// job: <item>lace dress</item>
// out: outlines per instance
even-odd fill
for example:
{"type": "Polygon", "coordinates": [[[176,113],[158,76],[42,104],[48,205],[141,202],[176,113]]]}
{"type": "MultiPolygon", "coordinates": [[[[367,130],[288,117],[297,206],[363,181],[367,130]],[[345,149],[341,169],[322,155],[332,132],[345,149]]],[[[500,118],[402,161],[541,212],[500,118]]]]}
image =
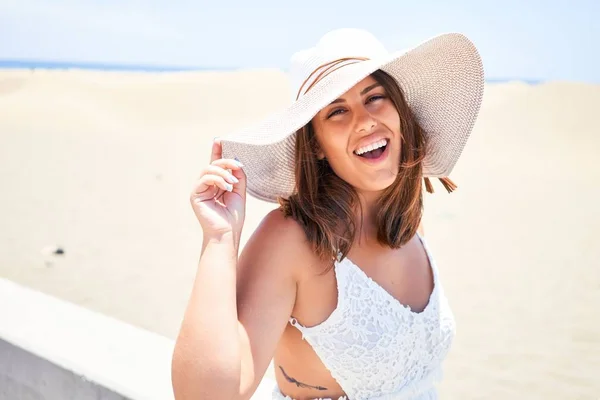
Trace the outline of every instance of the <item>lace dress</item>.
{"type": "MultiPolygon", "coordinates": [[[[455,331],[455,321],[439,279],[437,267],[424,241],[420,237],[432,268],[434,286],[426,308],[420,313],[413,312],[409,306],[403,305],[368,276],[348,258],[336,262],[334,268],[337,281],[338,305],[326,321],[314,327],[304,327],[294,318],[290,318],[290,324],[297,328],[347,395],[337,400],[428,400],[437,399],[437,392],[434,385],[442,379],[442,363],[450,348],[455,331]]],[[[293,400],[280,392],[276,384],[272,394],[272,400],[293,400]]]]}

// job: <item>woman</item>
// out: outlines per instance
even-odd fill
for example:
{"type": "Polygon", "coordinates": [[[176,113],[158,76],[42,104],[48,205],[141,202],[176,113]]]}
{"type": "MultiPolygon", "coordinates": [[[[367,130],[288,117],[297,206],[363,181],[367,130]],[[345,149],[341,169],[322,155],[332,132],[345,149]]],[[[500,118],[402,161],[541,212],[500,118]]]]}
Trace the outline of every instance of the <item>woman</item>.
{"type": "Polygon", "coordinates": [[[293,55],[291,72],[294,98],[290,106],[256,126],[214,142],[211,161],[194,186],[190,201],[205,234],[197,275],[174,352],[172,368],[173,385],[177,399],[247,399],[252,396],[272,359],[277,382],[272,399],[436,399],[434,384],[441,378],[441,366],[454,336],[454,320],[433,259],[418,229],[422,218],[422,188],[433,191],[429,177],[438,177],[449,192],[456,188],[447,177],[457,161],[475,122],[483,92],[483,72],[478,52],[464,36],[457,34],[440,35],[404,53],[389,54],[373,36],[363,30],[341,29],[326,34],[315,47],[293,55]],[[280,207],[266,216],[238,257],[247,191],[258,198],[280,202],[280,207]]]}

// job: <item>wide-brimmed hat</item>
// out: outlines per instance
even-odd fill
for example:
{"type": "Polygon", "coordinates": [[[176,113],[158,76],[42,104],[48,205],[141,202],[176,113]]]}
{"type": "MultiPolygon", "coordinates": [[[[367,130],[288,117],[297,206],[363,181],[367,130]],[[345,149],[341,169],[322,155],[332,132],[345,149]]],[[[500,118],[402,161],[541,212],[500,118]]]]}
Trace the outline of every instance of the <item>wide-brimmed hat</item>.
{"type": "Polygon", "coordinates": [[[424,178],[436,177],[444,179],[449,175],[461,154],[471,132],[481,105],[484,85],[483,67],[479,53],[471,41],[460,33],[443,34],[428,40],[409,50],[391,53],[369,32],[357,29],[338,29],[324,35],[315,47],[298,52],[292,56],[290,73],[292,98],[290,104],[256,124],[221,138],[224,159],[237,157],[244,165],[248,194],[267,201],[276,202],[279,196],[286,198],[295,191],[295,170],[294,157],[296,132],[308,123],[318,112],[379,68],[393,77],[403,92],[410,108],[428,137],[428,145],[423,163],[424,178]]]}

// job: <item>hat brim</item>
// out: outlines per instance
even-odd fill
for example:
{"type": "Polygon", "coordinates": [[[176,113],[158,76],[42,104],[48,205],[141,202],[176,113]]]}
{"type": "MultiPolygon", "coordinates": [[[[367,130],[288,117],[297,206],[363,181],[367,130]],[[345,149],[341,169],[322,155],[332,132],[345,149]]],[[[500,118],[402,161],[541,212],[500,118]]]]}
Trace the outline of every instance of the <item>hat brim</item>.
{"type": "Polygon", "coordinates": [[[462,34],[450,33],[437,36],[407,51],[392,53],[379,59],[373,59],[346,66],[325,77],[307,93],[287,107],[271,115],[257,124],[221,138],[224,158],[236,157],[243,163],[248,183],[247,188],[249,195],[275,203],[279,197],[288,197],[295,189],[294,157],[296,132],[310,121],[318,112],[376,70],[381,69],[396,80],[417,120],[428,136],[428,148],[423,164],[423,174],[427,177],[443,177],[449,175],[462,153],[478,115],[484,90],[484,75],[482,62],[479,53],[471,41],[462,34]]]}

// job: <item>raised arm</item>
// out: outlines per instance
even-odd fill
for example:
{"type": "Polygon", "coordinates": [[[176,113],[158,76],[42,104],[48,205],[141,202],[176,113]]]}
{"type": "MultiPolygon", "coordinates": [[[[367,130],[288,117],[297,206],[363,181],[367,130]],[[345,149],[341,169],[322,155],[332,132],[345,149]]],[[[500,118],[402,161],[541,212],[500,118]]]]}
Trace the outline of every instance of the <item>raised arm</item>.
{"type": "Polygon", "coordinates": [[[294,232],[286,228],[286,222],[278,212],[270,213],[252,236],[238,260],[238,244],[244,217],[245,193],[245,177],[241,168],[231,160],[220,160],[220,145],[214,146],[211,166],[204,171],[192,195],[192,204],[203,229],[204,239],[197,273],[175,346],[172,362],[172,382],[176,400],[195,399],[248,399],[255,390],[269,363],[290,315],[295,301],[296,282],[292,264],[294,247],[290,239],[294,232]],[[230,169],[238,182],[230,178],[226,169],[230,169]],[[234,182],[232,187],[227,182],[234,182]]]}

